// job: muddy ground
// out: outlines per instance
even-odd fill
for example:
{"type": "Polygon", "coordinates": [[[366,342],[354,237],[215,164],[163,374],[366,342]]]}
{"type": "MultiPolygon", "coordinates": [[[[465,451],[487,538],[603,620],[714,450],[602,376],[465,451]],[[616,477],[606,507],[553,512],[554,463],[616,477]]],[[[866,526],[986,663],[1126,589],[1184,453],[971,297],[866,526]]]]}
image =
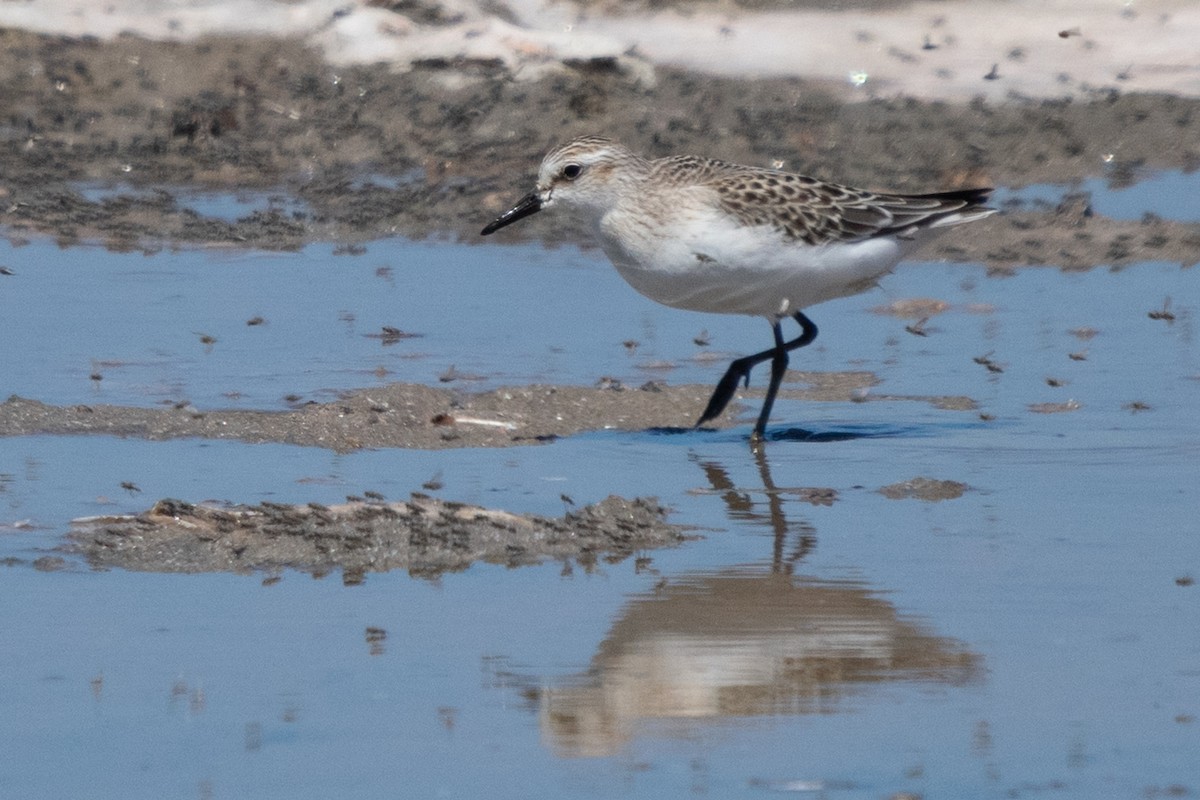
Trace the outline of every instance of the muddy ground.
{"type": "MultiPolygon", "coordinates": [[[[451,237],[475,243],[480,227],[529,188],[537,161],[549,146],[577,133],[604,133],[652,156],[691,151],[754,164],[784,163],[785,168],[871,187],[914,191],[984,184],[1011,186],[1103,176],[1122,184],[1154,170],[1200,167],[1200,101],[1103,91],[1086,103],[1013,98],[1006,103],[932,104],[902,99],[843,104],[819,87],[800,80],[732,80],[658,69],[652,82],[609,59],[566,64],[556,76],[521,82],[499,63],[425,63],[402,75],[384,67],[334,68],[299,43],[264,39],[216,39],[190,43],[76,40],[0,30],[0,226],[11,241],[49,236],[66,245],[95,241],[119,251],[188,246],[293,249],[317,240],[353,245],[386,236],[451,237]],[[186,193],[197,188],[225,190],[256,188],[303,201],[289,211],[259,211],[235,222],[205,217],[187,208],[186,193]],[[105,200],[89,201],[81,189],[114,186],[105,200]]],[[[352,393],[335,402],[284,412],[97,406],[56,407],[17,397],[0,404],[0,435],[102,433],[157,438],[194,436],[294,443],[346,451],[366,447],[446,448],[527,444],[603,427],[687,429],[707,399],[710,387],[651,384],[639,387],[526,386],[472,394],[404,384],[352,393]]],[[[1082,194],[1053,207],[1018,207],[972,226],[972,236],[943,237],[922,255],[979,261],[998,271],[1031,264],[1081,269],[1153,258],[1194,264],[1200,251],[1200,226],[1157,219],[1120,221],[1096,217],[1082,194]]],[[[179,545],[180,515],[148,513],[129,521],[92,524],[77,542],[93,565],[176,570],[181,551],[213,557],[188,568],[348,570],[462,568],[462,552],[447,551],[432,560],[372,561],[375,545],[333,563],[300,525],[290,554],[233,563],[220,537],[179,545]],[[168,545],[149,551],[125,546],[152,530],[168,545]]],[[[808,387],[787,392],[812,399],[861,399],[873,381],[868,374],[792,374],[808,387]]],[[[505,237],[584,239],[567,221],[535,218],[505,237]]],[[[236,511],[239,536],[254,527],[274,547],[278,517],[259,508],[236,511]]],[[[975,408],[970,398],[912,398],[962,410],[975,408]]],[[[568,515],[563,523],[531,522],[582,531],[595,521],[568,515]]],[[[504,560],[512,555],[470,550],[473,557],[504,560]]],[[[605,548],[590,539],[576,553],[605,548]]],[[[621,551],[619,525],[608,548],[621,551]]]]}
{"type": "MultiPolygon", "coordinates": [[[[669,386],[652,380],[638,387],[627,387],[611,379],[595,387],[530,385],[473,393],[402,383],[349,393],[335,402],[309,404],[291,411],[201,410],[188,403],[159,409],[103,405],[56,406],[14,396],[0,404],[0,436],[40,434],[102,434],[159,440],[192,437],[241,440],[250,443],[276,442],[326,448],[341,452],[365,448],[411,448],[436,449],[539,444],[587,430],[614,429],[632,431],[654,429],[666,434],[689,430],[707,402],[712,387],[696,385],[669,386]]],[[[788,379],[808,384],[807,388],[783,388],[779,396],[793,399],[839,401],[913,400],[944,409],[970,411],[978,407],[974,400],[961,396],[903,396],[865,393],[876,381],[869,372],[824,373],[791,371],[788,379]]],[[[728,412],[705,428],[729,427],[736,417],[728,412]]],[[[745,391],[747,398],[761,396],[761,387],[745,391]]]]}
{"type": "Polygon", "coordinates": [[[676,545],[686,538],[678,527],[665,522],[666,510],[651,499],[626,500],[615,496],[552,519],[535,515],[519,515],[415,494],[408,502],[380,502],[358,497],[344,505],[326,506],[314,503],[302,506],[265,503],[255,506],[215,507],[165,499],[137,516],[109,516],[77,520],[70,535],[70,549],[84,555],[93,568],[119,568],[158,572],[201,572],[216,571],[276,573],[289,568],[320,576],[339,568],[346,584],[362,583],[366,573],[401,569],[422,577],[434,577],[484,561],[513,567],[555,558],[575,561],[588,569],[602,559],[612,564],[642,550],[676,545]]]}
{"type": "MultiPolygon", "coordinates": [[[[497,62],[428,62],[402,74],[383,66],[334,68],[299,43],[266,39],[214,39],[191,43],[154,42],[128,37],[111,42],[70,40],[9,30],[0,32],[0,220],[11,236],[51,235],[64,243],[93,239],[122,250],[186,244],[294,248],[314,240],[355,243],[386,236],[456,236],[473,243],[482,225],[528,189],[540,155],[555,143],[579,133],[604,133],[650,156],[690,151],[758,165],[779,162],[787,169],[874,188],[915,191],[983,184],[1014,186],[1103,175],[1128,183],[1149,169],[1200,167],[1200,100],[1101,91],[1089,102],[1012,98],[1008,103],[934,104],[902,99],[843,104],[824,88],[796,79],[736,80],[658,69],[652,82],[609,59],[565,64],[558,75],[522,82],[497,62]],[[304,200],[306,211],[260,212],[233,222],[199,216],[179,201],[179,190],[200,187],[234,189],[257,187],[304,200]],[[98,183],[132,190],[90,203],[78,190],[98,183]]],[[[972,237],[945,237],[928,254],[985,261],[995,267],[1040,264],[1080,267],[1137,260],[1148,250],[1163,260],[1194,261],[1200,245],[1200,227],[1156,220],[1117,221],[1095,218],[1082,197],[1060,209],[1018,209],[973,227],[972,237]]],[[[561,220],[533,219],[505,237],[577,237],[561,220]]]]}

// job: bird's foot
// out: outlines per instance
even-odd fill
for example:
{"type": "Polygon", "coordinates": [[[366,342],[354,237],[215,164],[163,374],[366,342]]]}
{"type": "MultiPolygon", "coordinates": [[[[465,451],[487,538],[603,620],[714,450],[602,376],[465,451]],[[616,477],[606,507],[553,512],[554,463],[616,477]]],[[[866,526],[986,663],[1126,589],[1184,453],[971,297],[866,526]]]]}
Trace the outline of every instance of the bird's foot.
{"type": "Polygon", "coordinates": [[[704,411],[693,427],[698,427],[718,417],[726,408],[736,393],[739,383],[743,381],[748,387],[749,383],[750,370],[754,363],[745,359],[738,359],[731,363],[728,369],[715,388],[704,411]]]}

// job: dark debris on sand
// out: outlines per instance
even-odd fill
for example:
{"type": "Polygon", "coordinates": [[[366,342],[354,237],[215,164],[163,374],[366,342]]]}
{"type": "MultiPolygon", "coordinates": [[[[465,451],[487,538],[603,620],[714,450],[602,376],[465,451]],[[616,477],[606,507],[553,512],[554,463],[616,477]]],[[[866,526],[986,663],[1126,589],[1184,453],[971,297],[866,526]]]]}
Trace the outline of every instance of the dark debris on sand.
{"type": "Polygon", "coordinates": [[[415,494],[406,502],[352,502],[336,506],[263,503],[255,506],[215,507],[166,498],[138,515],[82,518],[73,522],[68,549],[83,555],[92,567],[158,572],[278,572],[291,569],[319,576],[340,570],[346,583],[360,583],[368,572],[403,570],[416,576],[431,577],[465,569],[478,561],[515,567],[551,559],[574,560],[587,569],[598,561],[617,562],[640,550],[678,545],[686,538],[681,527],[666,522],[666,510],[652,498],[626,499],[614,496],[554,518],[512,513],[415,494]]]}

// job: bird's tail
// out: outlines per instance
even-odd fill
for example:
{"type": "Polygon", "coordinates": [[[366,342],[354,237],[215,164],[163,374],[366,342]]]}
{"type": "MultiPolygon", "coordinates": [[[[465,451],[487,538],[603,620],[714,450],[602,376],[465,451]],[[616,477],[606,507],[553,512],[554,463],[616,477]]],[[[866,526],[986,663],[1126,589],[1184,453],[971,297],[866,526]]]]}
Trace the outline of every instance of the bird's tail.
{"type": "Polygon", "coordinates": [[[912,239],[922,230],[946,227],[976,220],[992,215],[996,210],[985,205],[991,193],[992,188],[976,188],[925,194],[903,194],[881,195],[877,197],[877,208],[888,214],[888,220],[871,232],[871,236],[896,236],[902,239],[912,239]]]}
{"type": "Polygon", "coordinates": [[[914,221],[917,226],[931,228],[949,226],[977,220],[995,214],[997,209],[986,206],[993,189],[989,187],[958,190],[916,195],[908,195],[904,197],[918,207],[925,206],[926,210],[919,221],[914,221]]]}

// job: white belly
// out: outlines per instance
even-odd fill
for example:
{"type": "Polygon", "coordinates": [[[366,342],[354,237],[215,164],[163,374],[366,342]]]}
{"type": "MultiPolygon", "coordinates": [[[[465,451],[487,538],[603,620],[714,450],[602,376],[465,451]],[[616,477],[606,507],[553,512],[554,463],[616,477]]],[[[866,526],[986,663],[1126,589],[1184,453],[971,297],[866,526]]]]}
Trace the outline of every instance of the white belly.
{"type": "Polygon", "coordinates": [[[613,212],[601,220],[599,232],[603,248],[623,278],[640,293],[665,305],[689,310],[774,317],[787,315],[820,302],[866,291],[895,266],[906,248],[895,238],[877,238],[858,242],[813,246],[783,239],[773,228],[739,226],[727,216],[707,213],[704,218],[680,219],[665,227],[643,219],[631,219],[613,212]]]}

